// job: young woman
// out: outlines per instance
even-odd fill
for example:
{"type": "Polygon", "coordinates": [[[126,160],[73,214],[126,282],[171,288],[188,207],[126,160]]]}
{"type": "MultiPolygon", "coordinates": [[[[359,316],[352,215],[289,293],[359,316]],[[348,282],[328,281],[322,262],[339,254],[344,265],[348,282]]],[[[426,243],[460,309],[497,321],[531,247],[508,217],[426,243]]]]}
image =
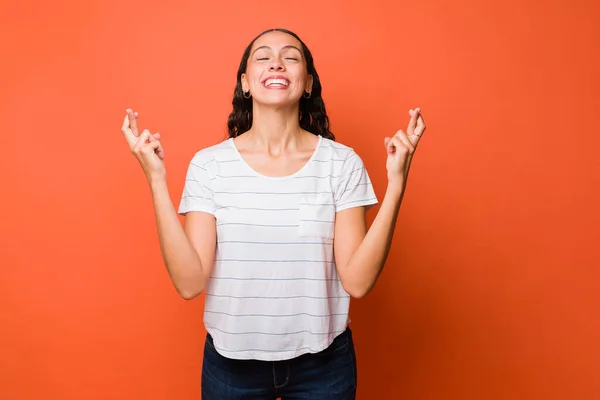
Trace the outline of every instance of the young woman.
{"type": "Polygon", "coordinates": [[[137,114],[128,109],[121,129],[141,165],[151,187],[163,259],[176,289],[187,300],[206,292],[204,320],[207,331],[202,372],[202,398],[206,400],[253,399],[354,399],[356,391],[356,362],[348,316],[350,297],[364,297],[375,284],[387,257],[412,158],[425,126],[419,109],[410,110],[408,129],[384,140],[388,180],[387,189],[376,218],[367,230],[365,211],[378,202],[362,160],[353,149],[334,141],[321,93],[321,85],[310,51],[297,35],[286,30],[274,29],[262,33],[249,44],[241,59],[228,127],[230,138],[197,152],[189,164],[183,195],[177,212],[171,202],[165,179],[164,154],[159,135],[146,130],[138,133],[137,114]],[[184,228],[180,224],[177,213],[185,215],[184,228]]]}

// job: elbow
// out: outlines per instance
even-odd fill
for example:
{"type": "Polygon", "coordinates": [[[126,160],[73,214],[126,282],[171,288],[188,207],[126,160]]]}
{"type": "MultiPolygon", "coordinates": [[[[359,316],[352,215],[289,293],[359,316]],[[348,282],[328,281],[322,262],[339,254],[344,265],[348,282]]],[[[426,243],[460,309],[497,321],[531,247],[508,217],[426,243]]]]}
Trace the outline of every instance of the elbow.
{"type": "Polygon", "coordinates": [[[198,294],[191,292],[179,292],[180,296],[185,300],[191,300],[197,297],[199,293],[198,294]]]}
{"type": "Polygon", "coordinates": [[[189,274],[180,274],[171,276],[172,281],[173,285],[177,292],[182,298],[186,300],[190,300],[194,299],[200,295],[205,289],[205,282],[197,277],[189,274]]]}
{"type": "Polygon", "coordinates": [[[352,298],[356,299],[360,299],[364,297],[369,293],[371,288],[365,285],[341,285],[345,288],[344,289],[352,298]]]}
{"type": "Polygon", "coordinates": [[[177,291],[182,298],[186,300],[191,300],[197,297],[203,292],[203,288],[198,289],[186,288],[177,288],[177,291]]]}
{"type": "Polygon", "coordinates": [[[364,290],[356,290],[349,292],[348,292],[351,297],[355,299],[360,299],[366,296],[369,292],[370,291],[366,290],[362,289],[364,290]]]}
{"type": "Polygon", "coordinates": [[[343,288],[345,292],[355,299],[360,299],[366,296],[371,290],[375,283],[374,281],[373,281],[363,274],[349,273],[349,271],[342,269],[338,275],[343,288]]]}

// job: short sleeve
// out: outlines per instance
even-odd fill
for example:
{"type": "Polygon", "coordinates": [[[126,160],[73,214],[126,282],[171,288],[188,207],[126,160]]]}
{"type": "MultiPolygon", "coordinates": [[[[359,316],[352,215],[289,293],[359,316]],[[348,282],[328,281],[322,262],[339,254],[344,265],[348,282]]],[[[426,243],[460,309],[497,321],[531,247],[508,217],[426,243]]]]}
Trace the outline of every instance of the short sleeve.
{"type": "Polygon", "coordinates": [[[377,198],[367,171],[360,156],[352,150],[347,157],[343,164],[340,174],[340,181],[336,188],[335,193],[336,212],[354,207],[365,206],[369,208],[378,203],[377,198]]]}
{"type": "Polygon", "coordinates": [[[184,215],[188,212],[199,211],[208,213],[214,215],[215,211],[214,200],[214,193],[212,187],[212,183],[209,172],[205,165],[207,163],[201,163],[197,156],[193,158],[188,167],[182,196],[179,207],[178,213],[184,215]]]}

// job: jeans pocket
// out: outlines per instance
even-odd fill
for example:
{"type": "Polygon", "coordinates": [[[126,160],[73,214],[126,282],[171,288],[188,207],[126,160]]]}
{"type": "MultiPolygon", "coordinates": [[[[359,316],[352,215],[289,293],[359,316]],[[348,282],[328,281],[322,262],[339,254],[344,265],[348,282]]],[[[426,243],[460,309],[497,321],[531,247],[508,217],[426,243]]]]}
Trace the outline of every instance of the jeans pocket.
{"type": "Polygon", "coordinates": [[[206,335],[205,344],[205,349],[207,349],[213,352],[218,353],[214,345],[214,343],[212,338],[209,333],[206,335]]]}

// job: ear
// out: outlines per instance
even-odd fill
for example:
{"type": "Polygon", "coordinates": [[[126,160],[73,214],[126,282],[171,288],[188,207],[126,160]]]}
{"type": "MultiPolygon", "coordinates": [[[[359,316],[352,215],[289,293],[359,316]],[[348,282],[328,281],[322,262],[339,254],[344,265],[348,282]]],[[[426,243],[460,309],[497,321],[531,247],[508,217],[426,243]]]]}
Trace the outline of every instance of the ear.
{"type": "Polygon", "coordinates": [[[313,76],[309,74],[308,77],[305,89],[305,91],[310,93],[312,92],[313,84],[313,80],[314,82],[313,76]]]}
{"type": "Polygon", "coordinates": [[[244,92],[248,92],[249,90],[249,86],[247,80],[246,74],[244,73],[242,73],[240,80],[241,80],[242,90],[244,92]]]}

